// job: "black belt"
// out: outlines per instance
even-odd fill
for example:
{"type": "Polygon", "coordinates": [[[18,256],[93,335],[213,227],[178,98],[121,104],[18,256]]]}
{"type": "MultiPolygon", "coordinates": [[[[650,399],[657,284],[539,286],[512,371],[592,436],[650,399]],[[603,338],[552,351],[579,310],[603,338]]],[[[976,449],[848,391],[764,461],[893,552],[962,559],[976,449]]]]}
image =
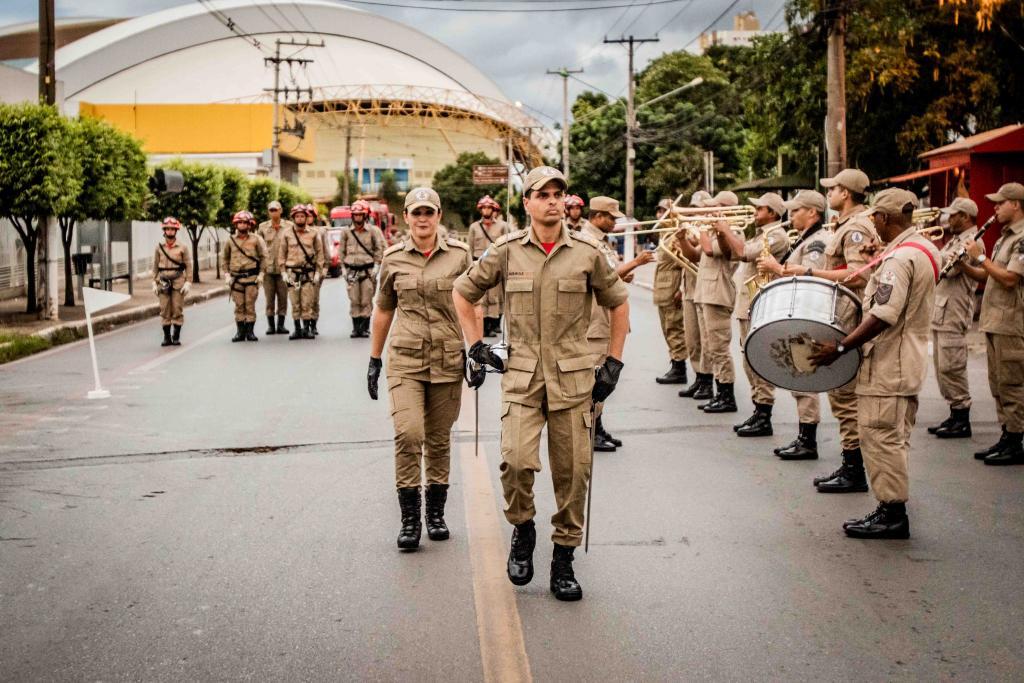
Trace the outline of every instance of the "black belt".
{"type": "Polygon", "coordinates": [[[185,268],[181,267],[167,268],[166,267],[156,269],[160,272],[168,271],[173,272],[181,273],[185,272],[185,268]]]}
{"type": "Polygon", "coordinates": [[[370,270],[374,267],[375,263],[368,263],[370,264],[355,265],[345,264],[345,267],[351,270],[358,271],[363,271],[370,270]]]}
{"type": "Polygon", "coordinates": [[[293,267],[289,266],[288,269],[293,272],[304,273],[302,274],[314,272],[314,268],[306,267],[293,267]]]}
{"type": "Polygon", "coordinates": [[[260,272],[260,268],[255,268],[247,270],[244,271],[240,271],[236,273],[230,273],[234,277],[248,277],[257,276],[260,272]]]}

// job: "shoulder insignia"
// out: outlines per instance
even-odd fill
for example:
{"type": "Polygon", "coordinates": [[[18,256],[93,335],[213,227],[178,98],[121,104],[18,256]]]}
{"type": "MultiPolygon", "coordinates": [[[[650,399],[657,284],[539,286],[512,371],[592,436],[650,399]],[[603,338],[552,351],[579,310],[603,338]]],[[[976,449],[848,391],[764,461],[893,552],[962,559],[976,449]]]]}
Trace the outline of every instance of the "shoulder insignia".
{"type": "Polygon", "coordinates": [[[1015,246],[1016,251],[1020,254],[1024,254],[1024,239],[1019,239],[1015,246]]]}
{"type": "Polygon", "coordinates": [[[524,229],[508,233],[500,237],[494,241],[494,246],[498,246],[506,243],[512,240],[520,239],[526,235],[527,231],[524,229]]]}
{"type": "Polygon", "coordinates": [[[806,251],[823,253],[826,247],[825,242],[820,240],[816,240],[809,243],[805,248],[806,251]]]}
{"type": "Polygon", "coordinates": [[[450,246],[462,249],[462,250],[469,251],[470,249],[469,245],[457,239],[449,237],[445,242],[450,246]]]}
{"type": "Polygon", "coordinates": [[[570,230],[569,233],[570,237],[598,249],[601,247],[601,243],[594,238],[580,231],[570,230]]]}
{"type": "Polygon", "coordinates": [[[399,242],[387,248],[383,253],[384,256],[400,251],[404,248],[404,244],[401,242],[399,242]]]}

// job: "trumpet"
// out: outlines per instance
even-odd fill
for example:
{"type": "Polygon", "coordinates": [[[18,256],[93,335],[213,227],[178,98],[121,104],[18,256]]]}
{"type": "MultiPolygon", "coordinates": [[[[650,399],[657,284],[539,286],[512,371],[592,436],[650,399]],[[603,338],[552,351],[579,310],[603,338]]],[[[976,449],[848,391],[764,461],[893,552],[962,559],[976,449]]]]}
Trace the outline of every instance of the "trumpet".
{"type": "Polygon", "coordinates": [[[939,225],[932,226],[921,227],[916,229],[916,233],[932,241],[937,241],[943,239],[945,230],[943,226],[939,225]]]}
{"type": "Polygon", "coordinates": [[[620,224],[628,228],[622,232],[609,233],[609,236],[614,237],[632,235],[669,233],[676,232],[682,229],[686,229],[699,236],[699,232],[712,230],[715,223],[722,221],[728,223],[731,229],[737,232],[742,232],[750,224],[747,219],[739,217],[725,217],[721,218],[701,216],[696,219],[682,219],[674,217],[666,220],[633,222],[620,224]],[[670,227],[657,227],[640,230],[629,229],[633,226],[653,224],[660,224],[670,227]]]}
{"type": "Polygon", "coordinates": [[[674,242],[671,235],[663,235],[657,246],[657,250],[662,252],[671,259],[678,265],[688,271],[696,277],[698,270],[697,265],[691,261],[677,249],[673,248],[672,244],[674,242]]]}
{"type": "Polygon", "coordinates": [[[738,216],[746,218],[753,219],[756,209],[753,205],[737,205],[739,206],[721,207],[674,207],[670,210],[673,215],[682,216],[689,218],[696,217],[709,218],[709,219],[726,216],[738,216]]]}
{"type": "Polygon", "coordinates": [[[913,222],[916,223],[931,222],[937,219],[940,214],[940,209],[936,208],[921,208],[913,210],[913,222]]]}
{"type": "MultiPolygon", "coordinates": [[[[772,274],[755,272],[753,276],[744,281],[743,284],[747,287],[748,293],[751,299],[767,284],[774,279],[772,274]]],[[[762,248],[760,254],[760,258],[766,258],[772,255],[768,236],[766,232],[762,237],[762,248]]],[[[791,246],[799,237],[800,231],[792,229],[786,232],[791,246]]],[[[776,227],[784,229],[792,224],[789,219],[778,224],[776,227]]]]}

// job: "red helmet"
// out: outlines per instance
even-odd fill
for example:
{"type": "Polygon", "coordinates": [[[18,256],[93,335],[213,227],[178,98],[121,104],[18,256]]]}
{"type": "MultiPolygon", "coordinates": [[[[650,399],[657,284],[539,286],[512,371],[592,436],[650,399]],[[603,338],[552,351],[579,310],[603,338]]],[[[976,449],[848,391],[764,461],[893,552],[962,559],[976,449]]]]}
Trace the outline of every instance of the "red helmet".
{"type": "Polygon", "coordinates": [[[305,208],[303,204],[294,204],[289,211],[289,215],[293,217],[300,213],[305,213],[305,208]]]}
{"type": "Polygon", "coordinates": [[[352,204],[351,209],[351,214],[360,213],[367,214],[367,215],[371,212],[371,208],[368,202],[364,200],[358,200],[352,204]]]}
{"type": "Polygon", "coordinates": [[[243,210],[234,214],[232,220],[232,224],[245,223],[251,225],[255,225],[256,223],[254,216],[249,211],[243,210]]]}
{"type": "Polygon", "coordinates": [[[492,208],[499,209],[501,205],[488,195],[486,195],[480,199],[477,204],[477,209],[481,208],[485,206],[489,206],[492,208]]]}
{"type": "Polygon", "coordinates": [[[182,228],[181,223],[176,218],[172,217],[165,217],[162,222],[162,229],[171,228],[178,230],[182,228]]]}
{"type": "Polygon", "coordinates": [[[311,217],[315,219],[319,217],[319,215],[316,206],[311,203],[305,205],[305,210],[307,214],[311,217]]]}
{"type": "Polygon", "coordinates": [[[569,195],[565,197],[564,204],[567,209],[576,206],[583,208],[584,202],[582,198],[576,195],[569,195]]]}

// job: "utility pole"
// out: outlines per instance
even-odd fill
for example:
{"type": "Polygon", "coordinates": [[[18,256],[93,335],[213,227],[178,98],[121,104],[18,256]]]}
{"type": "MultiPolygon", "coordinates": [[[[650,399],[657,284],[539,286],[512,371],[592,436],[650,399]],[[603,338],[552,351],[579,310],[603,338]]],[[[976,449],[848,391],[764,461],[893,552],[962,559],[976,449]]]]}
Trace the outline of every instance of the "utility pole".
{"type": "Polygon", "coordinates": [[[624,37],[617,39],[604,38],[604,43],[624,44],[628,46],[628,78],[626,148],[625,211],[626,215],[632,218],[634,214],[634,180],[635,160],[634,137],[636,129],[636,114],[634,106],[635,87],[634,56],[636,46],[647,42],[658,42],[659,38],[636,38],[632,34],[628,38],[624,37]]]}
{"type": "Polygon", "coordinates": [[[845,38],[847,27],[845,0],[827,0],[825,21],[828,28],[827,57],[827,106],[825,144],[827,154],[826,173],[828,177],[833,177],[847,165],[846,130],[845,57],[845,38]]]}
{"type": "Polygon", "coordinates": [[[282,93],[286,100],[290,93],[294,93],[297,99],[303,93],[312,99],[312,88],[280,88],[280,71],[282,63],[291,66],[297,64],[305,66],[315,61],[309,58],[287,57],[281,57],[281,46],[298,47],[316,47],[321,48],[325,46],[323,41],[312,42],[308,40],[302,42],[277,39],[275,43],[275,56],[264,58],[265,65],[274,65],[274,85],[272,89],[264,88],[264,92],[271,92],[273,96],[273,131],[271,171],[269,176],[279,180],[281,170],[279,156],[280,136],[281,132],[296,132],[296,129],[284,128],[280,126],[279,102],[282,93]]]}
{"type": "Polygon", "coordinates": [[[547,75],[557,75],[562,77],[563,83],[563,116],[562,139],[562,168],[563,174],[568,182],[569,176],[569,111],[568,88],[568,79],[571,74],[576,74],[585,72],[582,68],[573,70],[563,66],[561,70],[546,70],[547,75]]]}
{"type": "MultiPolygon", "coordinates": [[[[57,320],[59,316],[58,299],[58,252],[59,229],[55,217],[43,215],[38,217],[38,251],[37,306],[40,310],[40,319],[57,320]]],[[[38,7],[39,61],[38,92],[40,103],[53,106],[56,102],[55,33],[55,0],[39,0],[38,7]]]]}
{"type": "Polygon", "coordinates": [[[39,0],[39,15],[38,19],[39,37],[39,99],[42,104],[54,105],[56,100],[55,45],[55,0],[39,0]]]}
{"type": "Polygon", "coordinates": [[[343,205],[350,206],[350,200],[351,167],[350,164],[351,122],[346,122],[345,152],[344,171],[344,181],[342,187],[342,193],[343,205]]]}

